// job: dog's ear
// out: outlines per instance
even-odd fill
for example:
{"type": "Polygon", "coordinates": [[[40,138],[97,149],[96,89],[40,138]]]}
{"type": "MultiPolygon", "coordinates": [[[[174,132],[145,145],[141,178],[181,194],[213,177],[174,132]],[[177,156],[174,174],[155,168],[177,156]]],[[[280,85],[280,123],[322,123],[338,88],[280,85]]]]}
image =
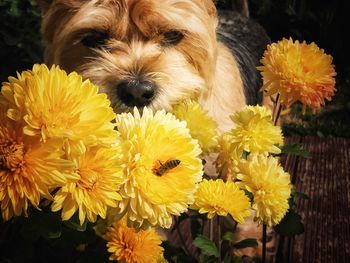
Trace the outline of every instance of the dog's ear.
{"type": "Polygon", "coordinates": [[[208,13],[211,17],[216,17],[217,13],[216,6],[215,8],[214,0],[201,0],[201,1],[208,13]]]}
{"type": "Polygon", "coordinates": [[[54,0],[36,0],[37,3],[40,8],[42,13],[45,14],[46,12],[49,8],[53,1],[54,0]]]}

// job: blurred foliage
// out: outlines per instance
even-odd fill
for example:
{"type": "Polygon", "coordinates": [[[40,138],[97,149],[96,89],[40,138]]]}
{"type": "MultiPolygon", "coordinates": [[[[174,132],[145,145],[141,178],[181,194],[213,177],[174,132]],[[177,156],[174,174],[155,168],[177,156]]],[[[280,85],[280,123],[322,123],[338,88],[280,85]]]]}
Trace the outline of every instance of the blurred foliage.
{"type": "Polygon", "coordinates": [[[42,62],[42,48],[40,34],[40,12],[36,5],[35,0],[0,0],[0,22],[1,20],[0,31],[0,81],[6,80],[8,76],[13,75],[18,71],[21,71],[32,67],[33,63],[42,62]]]}
{"type": "Polygon", "coordinates": [[[62,222],[59,213],[54,213],[47,207],[40,211],[35,209],[31,209],[29,217],[17,217],[7,222],[0,222],[0,262],[13,263],[33,262],[38,263],[60,263],[64,262],[69,263],[85,263],[108,262],[109,255],[106,249],[106,241],[96,235],[92,224],[88,223],[84,232],[74,227],[75,223],[74,220],[78,221],[77,217],[67,221],[62,222]]]}
{"type": "Polygon", "coordinates": [[[284,121],[283,127],[283,132],[285,136],[297,135],[301,136],[338,137],[345,137],[350,138],[350,124],[349,120],[350,112],[350,104],[349,102],[345,104],[330,105],[319,113],[315,115],[308,111],[304,114],[301,113],[301,106],[297,105],[293,108],[291,113],[289,115],[284,121]]]}

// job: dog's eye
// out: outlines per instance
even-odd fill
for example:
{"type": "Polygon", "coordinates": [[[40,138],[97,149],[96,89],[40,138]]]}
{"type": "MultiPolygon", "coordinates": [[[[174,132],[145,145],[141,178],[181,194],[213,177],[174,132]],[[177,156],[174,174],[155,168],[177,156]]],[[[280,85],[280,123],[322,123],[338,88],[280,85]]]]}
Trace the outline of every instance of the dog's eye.
{"type": "Polygon", "coordinates": [[[169,31],[164,33],[163,36],[164,36],[163,43],[164,46],[169,46],[178,44],[183,38],[185,36],[179,31],[175,31],[175,30],[173,31],[169,31]]]}
{"type": "Polygon", "coordinates": [[[82,37],[81,42],[84,46],[91,48],[96,48],[101,46],[105,44],[108,38],[109,37],[107,32],[93,31],[91,31],[82,37]]]}

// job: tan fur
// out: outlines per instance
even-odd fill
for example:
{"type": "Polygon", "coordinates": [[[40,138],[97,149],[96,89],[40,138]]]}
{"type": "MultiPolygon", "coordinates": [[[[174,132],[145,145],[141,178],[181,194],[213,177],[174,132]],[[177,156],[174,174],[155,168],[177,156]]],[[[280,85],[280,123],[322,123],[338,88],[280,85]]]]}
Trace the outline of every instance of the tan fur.
{"type": "Polygon", "coordinates": [[[95,0],[91,1],[67,0],[55,0],[50,4],[42,0],[43,14],[42,32],[47,43],[46,60],[47,64],[57,64],[69,72],[75,70],[82,74],[84,78],[89,78],[100,87],[102,91],[107,93],[115,110],[119,112],[131,110],[118,100],[115,90],[118,82],[130,78],[134,75],[141,74],[156,83],[160,91],[150,106],[156,109],[170,109],[173,104],[182,99],[189,98],[199,98],[200,102],[209,113],[218,123],[220,131],[227,131],[232,125],[228,117],[245,105],[242,82],[236,61],[227,48],[216,40],[217,19],[215,6],[211,0],[95,0]],[[98,50],[92,50],[82,45],[80,41],[83,34],[91,30],[108,30],[110,37],[108,43],[108,49],[98,50]],[[164,31],[177,30],[183,32],[185,37],[177,46],[165,47],[160,45],[164,31]]]}

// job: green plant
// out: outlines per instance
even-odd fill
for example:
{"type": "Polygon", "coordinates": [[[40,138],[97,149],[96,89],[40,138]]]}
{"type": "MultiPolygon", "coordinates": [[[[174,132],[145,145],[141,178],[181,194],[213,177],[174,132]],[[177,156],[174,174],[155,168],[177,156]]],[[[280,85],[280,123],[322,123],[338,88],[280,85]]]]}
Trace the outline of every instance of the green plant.
{"type": "Polygon", "coordinates": [[[5,81],[8,75],[15,75],[16,71],[21,71],[28,68],[31,68],[34,63],[42,62],[42,46],[40,34],[40,12],[34,0],[0,0],[0,19],[1,23],[0,30],[0,81],[5,81]]]}

